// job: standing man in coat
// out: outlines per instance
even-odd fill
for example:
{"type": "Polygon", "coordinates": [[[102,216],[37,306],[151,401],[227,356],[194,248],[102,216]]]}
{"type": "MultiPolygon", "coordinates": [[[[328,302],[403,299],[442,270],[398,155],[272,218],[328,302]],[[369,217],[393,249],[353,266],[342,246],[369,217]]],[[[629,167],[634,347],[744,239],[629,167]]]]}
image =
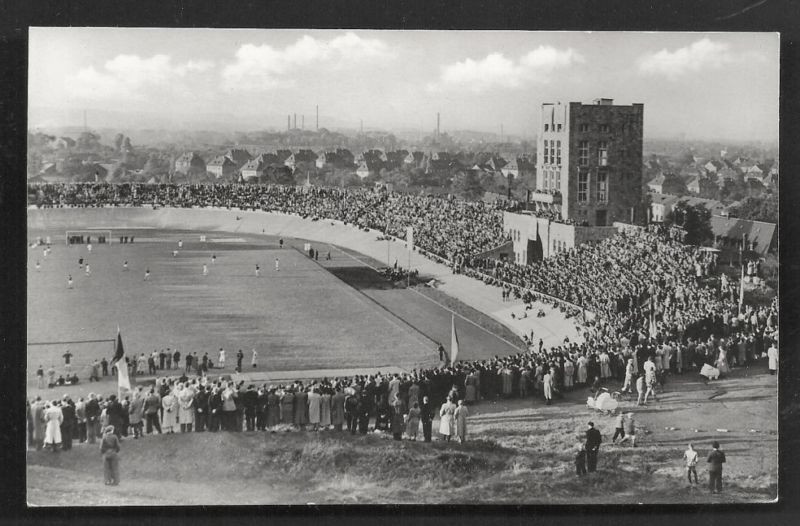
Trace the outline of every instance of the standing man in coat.
{"type": "Polygon", "coordinates": [[[37,450],[41,450],[43,446],[45,437],[45,405],[40,396],[37,396],[31,408],[33,429],[33,440],[37,450]]]}
{"type": "Polygon", "coordinates": [[[116,395],[109,395],[108,403],[106,407],[106,412],[108,419],[108,425],[114,426],[114,434],[116,434],[118,438],[121,436],[125,418],[124,419],[123,412],[124,410],[121,404],[118,400],[116,395]]]}
{"type": "Polygon", "coordinates": [[[275,388],[271,387],[267,393],[266,408],[266,428],[271,429],[280,424],[280,399],[275,388]]]}
{"type": "Polygon", "coordinates": [[[341,431],[345,420],[345,394],[341,391],[341,386],[337,386],[334,394],[331,399],[331,421],[336,431],[341,431]]]}
{"type": "Polygon", "coordinates": [[[137,439],[143,435],[143,425],[144,411],[145,397],[141,386],[139,386],[134,393],[128,409],[129,413],[129,424],[133,431],[134,439],[137,439]]]}
{"type": "Polygon", "coordinates": [[[709,455],[707,461],[710,464],[709,469],[709,490],[713,493],[718,493],[722,491],[722,477],[723,465],[726,461],[725,453],[719,449],[719,443],[715,440],[712,444],[712,451],[709,455]]]}
{"type": "Polygon", "coordinates": [[[101,411],[99,403],[95,394],[91,392],[85,408],[87,437],[88,443],[93,444],[95,443],[97,438],[100,438],[100,417],[101,411]]]}
{"type": "Polygon", "coordinates": [[[194,408],[195,410],[195,431],[200,432],[205,431],[208,424],[208,417],[209,393],[203,385],[199,385],[197,394],[195,396],[194,408]]]}
{"type": "Polygon", "coordinates": [[[61,425],[62,445],[62,450],[70,450],[72,447],[73,433],[77,423],[75,408],[71,399],[66,395],[63,396],[62,410],[63,420],[61,425]]]}
{"type": "Polygon", "coordinates": [[[587,454],[587,462],[588,472],[592,473],[596,471],[599,449],[602,439],[599,430],[595,429],[593,421],[588,423],[589,428],[586,432],[586,438],[585,447],[587,454]]]}
{"type": "Polygon", "coordinates": [[[246,431],[254,431],[255,429],[256,416],[258,401],[258,395],[253,384],[252,383],[242,395],[241,398],[244,412],[246,431]]]}
{"type": "Polygon", "coordinates": [[[162,431],[159,419],[159,410],[161,407],[161,397],[156,393],[154,388],[151,388],[149,393],[145,399],[144,407],[146,424],[146,432],[152,435],[154,427],[160,435],[162,431]]]}
{"type": "Polygon", "coordinates": [[[420,407],[420,416],[422,424],[423,434],[425,442],[431,442],[432,438],[432,426],[434,418],[434,408],[431,403],[428,396],[424,396],[423,401],[420,407]]]}
{"type": "Polygon", "coordinates": [[[778,368],[778,349],[774,340],[767,351],[769,373],[776,376],[778,368]]]}

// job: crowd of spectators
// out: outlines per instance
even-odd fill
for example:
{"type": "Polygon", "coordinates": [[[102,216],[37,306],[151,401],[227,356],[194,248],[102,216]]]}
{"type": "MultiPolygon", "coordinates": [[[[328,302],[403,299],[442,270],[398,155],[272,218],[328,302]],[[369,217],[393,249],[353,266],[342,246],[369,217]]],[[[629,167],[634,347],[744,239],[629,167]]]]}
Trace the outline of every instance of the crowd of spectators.
{"type": "MultiPolygon", "coordinates": [[[[139,407],[138,398],[151,399],[163,426],[165,407],[175,403],[179,420],[168,428],[194,423],[194,430],[270,429],[281,423],[296,428],[329,426],[362,432],[387,427],[397,439],[398,428],[416,438],[407,421],[430,421],[460,400],[467,404],[483,399],[539,396],[548,403],[567,389],[608,385],[632,386],[648,360],[654,364],[663,383],[671,374],[700,371],[704,364],[718,368],[724,376],[733,367],[749,365],[775,347],[777,335],[777,301],[768,306],[740,305],[738,280],[716,280],[714,256],[683,244],[657,229],[622,232],[597,244],[585,244],[528,266],[480,258],[480,253],[506,241],[502,225],[502,207],[462,201],[449,197],[428,197],[359,190],[243,185],[161,185],[47,184],[30,187],[31,203],[40,206],[217,206],[291,213],[315,220],[332,219],[403,238],[406,226],[414,226],[415,243],[433,256],[447,259],[456,270],[511,291],[528,302],[548,296],[569,302],[570,316],[586,309],[597,315],[583,325],[582,341],[547,348],[529,338],[529,350],[510,356],[470,362],[442,363],[440,367],[399,375],[358,376],[302,384],[246,386],[229,381],[211,381],[201,370],[196,378],[163,379],[149,394],[139,389],[119,404],[128,409],[116,410],[117,401],[105,401],[124,421],[113,424],[122,434],[132,426],[123,419],[139,407]]],[[[39,410],[30,411],[35,423],[39,410]]]]}

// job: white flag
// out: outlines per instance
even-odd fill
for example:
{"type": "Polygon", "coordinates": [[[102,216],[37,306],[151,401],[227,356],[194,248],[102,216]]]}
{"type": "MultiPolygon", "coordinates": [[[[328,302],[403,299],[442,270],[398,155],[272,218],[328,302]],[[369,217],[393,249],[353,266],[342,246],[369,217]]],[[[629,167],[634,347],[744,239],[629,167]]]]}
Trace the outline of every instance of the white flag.
{"type": "Polygon", "coordinates": [[[456,363],[459,350],[459,344],[455,326],[454,321],[454,315],[451,315],[451,357],[451,365],[456,363]]]}
{"type": "Polygon", "coordinates": [[[739,310],[741,313],[741,308],[743,304],[744,290],[744,266],[742,266],[741,273],[740,285],[739,304],[739,310]]]}

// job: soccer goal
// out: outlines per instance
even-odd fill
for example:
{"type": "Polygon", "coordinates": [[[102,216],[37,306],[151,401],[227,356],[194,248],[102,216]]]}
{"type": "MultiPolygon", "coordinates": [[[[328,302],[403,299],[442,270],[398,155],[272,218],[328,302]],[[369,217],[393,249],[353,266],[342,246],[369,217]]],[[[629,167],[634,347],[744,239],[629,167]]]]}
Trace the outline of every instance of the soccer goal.
{"type": "Polygon", "coordinates": [[[65,240],[67,245],[107,244],[112,243],[112,230],[90,229],[84,230],[68,230],[65,234],[65,240]]]}

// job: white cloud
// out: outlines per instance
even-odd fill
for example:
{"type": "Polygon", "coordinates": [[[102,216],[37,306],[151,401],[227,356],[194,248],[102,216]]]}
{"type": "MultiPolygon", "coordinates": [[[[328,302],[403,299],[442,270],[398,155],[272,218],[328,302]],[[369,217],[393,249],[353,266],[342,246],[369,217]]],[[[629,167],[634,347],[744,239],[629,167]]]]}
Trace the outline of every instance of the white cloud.
{"type": "Polygon", "coordinates": [[[734,57],[726,43],[712,41],[708,38],[704,38],[687,46],[671,51],[664,49],[655,53],[647,54],[639,59],[639,71],[645,74],[665,76],[670,79],[675,79],[689,73],[694,73],[706,68],[719,68],[734,61],[734,57]]]}
{"type": "Polygon", "coordinates": [[[72,96],[80,98],[144,98],[143,89],[155,86],[161,86],[179,82],[189,74],[204,72],[213,67],[213,63],[206,61],[190,61],[173,67],[170,56],[158,54],[148,58],[143,58],[136,55],[121,54],[106,62],[100,72],[93,66],[86,67],[66,78],[66,91],[72,96]]]}
{"type": "Polygon", "coordinates": [[[237,49],[235,61],[223,69],[223,88],[233,90],[257,90],[292,86],[294,81],[291,74],[298,69],[315,66],[335,69],[345,67],[365,60],[389,58],[393,55],[382,40],[362,38],[351,32],[345,34],[326,41],[305,35],[292,44],[282,49],[276,49],[269,45],[260,45],[246,44],[237,49]]]}
{"type": "Polygon", "coordinates": [[[516,62],[500,53],[491,53],[481,60],[466,59],[444,67],[438,82],[427,85],[430,91],[439,91],[451,88],[463,87],[477,93],[493,88],[515,88],[534,83],[546,83],[550,81],[549,75],[558,69],[566,68],[576,63],[584,62],[584,58],[573,49],[560,50],[550,46],[541,46],[524,55],[516,62]]]}

